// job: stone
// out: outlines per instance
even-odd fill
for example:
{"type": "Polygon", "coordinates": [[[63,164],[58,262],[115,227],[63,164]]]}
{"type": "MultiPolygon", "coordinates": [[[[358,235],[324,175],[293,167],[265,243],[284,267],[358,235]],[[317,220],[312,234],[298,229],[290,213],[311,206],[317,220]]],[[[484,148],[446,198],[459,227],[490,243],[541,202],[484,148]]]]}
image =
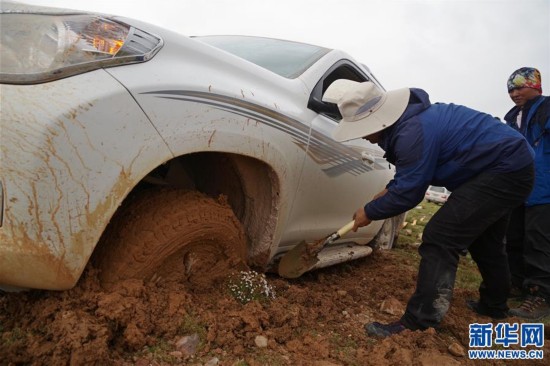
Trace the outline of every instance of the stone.
{"type": "Polygon", "coordinates": [[[464,357],[466,354],[464,348],[459,343],[455,342],[448,346],[448,352],[454,356],[459,357],[464,357]]]}
{"type": "Polygon", "coordinates": [[[215,366],[219,364],[219,359],[216,357],[215,357],[211,359],[206,363],[205,362],[205,366],[215,366]]]}
{"type": "Polygon", "coordinates": [[[264,336],[263,336],[260,335],[255,337],[255,342],[256,346],[260,348],[264,348],[267,347],[268,343],[268,339],[264,336]]]}
{"type": "Polygon", "coordinates": [[[193,355],[196,353],[200,340],[199,336],[196,333],[191,335],[182,337],[176,342],[175,346],[176,350],[181,352],[185,355],[193,355]]]}
{"type": "Polygon", "coordinates": [[[382,303],[380,307],[380,311],[391,315],[400,316],[404,314],[405,309],[402,303],[398,300],[392,297],[385,299],[382,303]]]}

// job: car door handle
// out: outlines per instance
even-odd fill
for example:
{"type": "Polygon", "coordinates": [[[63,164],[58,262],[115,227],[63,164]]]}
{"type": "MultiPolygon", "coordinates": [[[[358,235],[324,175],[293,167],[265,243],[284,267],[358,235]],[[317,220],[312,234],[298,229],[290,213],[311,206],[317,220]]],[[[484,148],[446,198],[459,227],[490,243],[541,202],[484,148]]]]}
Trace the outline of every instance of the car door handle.
{"type": "Polygon", "coordinates": [[[373,166],[375,162],[375,157],[367,152],[365,151],[364,150],[361,154],[361,158],[364,163],[369,166],[373,166]]]}

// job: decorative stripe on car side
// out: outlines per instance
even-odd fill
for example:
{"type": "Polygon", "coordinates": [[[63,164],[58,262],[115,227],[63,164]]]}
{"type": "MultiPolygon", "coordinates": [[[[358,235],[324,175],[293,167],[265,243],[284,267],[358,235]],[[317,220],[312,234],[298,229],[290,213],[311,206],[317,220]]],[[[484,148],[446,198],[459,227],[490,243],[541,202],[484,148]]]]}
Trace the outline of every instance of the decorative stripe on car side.
{"type": "MultiPolygon", "coordinates": [[[[158,90],[160,91],[145,92],[140,94],[150,94],[159,98],[201,103],[209,105],[256,121],[290,135],[297,146],[306,152],[311,159],[321,166],[324,173],[332,177],[347,173],[354,175],[359,175],[373,170],[373,168],[364,164],[361,158],[361,152],[356,150],[349,146],[339,143],[317,131],[313,130],[309,136],[309,127],[296,120],[281,113],[247,101],[221,95],[203,92],[178,90],[158,90]]],[[[382,164],[375,163],[375,169],[387,169],[386,162],[378,153],[372,152],[380,158],[382,164]]]]}

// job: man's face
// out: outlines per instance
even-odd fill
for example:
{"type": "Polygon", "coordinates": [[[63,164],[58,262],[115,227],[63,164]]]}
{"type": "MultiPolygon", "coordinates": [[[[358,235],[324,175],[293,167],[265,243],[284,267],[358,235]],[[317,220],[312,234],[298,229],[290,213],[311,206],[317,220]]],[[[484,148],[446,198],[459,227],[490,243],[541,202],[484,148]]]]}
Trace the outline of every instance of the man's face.
{"type": "Polygon", "coordinates": [[[528,88],[524,87],[525,88],[518,88],[512,89],[509,93],[510,97],[517,107],[521,107],[525,105],[527,101],[528,101],[542,94],[537,90],[532,88],[528,88]]]}
{"type": "Polygon", "coordinates": [[[379,132],[366,136],[365,136],[362,138],[368,141],[373,144],[377,144],[380,140],[381,132],[379,132]]]}

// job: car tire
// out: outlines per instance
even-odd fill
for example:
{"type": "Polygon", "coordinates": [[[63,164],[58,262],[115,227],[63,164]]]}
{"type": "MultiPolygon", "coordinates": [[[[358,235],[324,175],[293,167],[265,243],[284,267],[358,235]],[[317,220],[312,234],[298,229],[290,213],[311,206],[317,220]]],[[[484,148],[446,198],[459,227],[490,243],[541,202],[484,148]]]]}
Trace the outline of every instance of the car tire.
{"type": "Polygon", "coordinates": [[[386,219],[380,230],[375,237],[369,244],[374,250],[378,249],[387,250],[391,250],[397,237],[396,232],[396,221],[398,221],[399,216],[386,219]]]}
{"type": "Polygon", "coordinates": [[[102,237],[96,260],[102,285],[108,287],[127,279],[141,279],[147,281],[180,281],[193,288],[208,288],[224,279],[231,270],[242,270],[246,269],[247,242],[242,225],[236,217],[223,196],[216,200],[198,192],[175,189],[152,189],[139,192],[129,199],[118,211],[102,237]]]}

